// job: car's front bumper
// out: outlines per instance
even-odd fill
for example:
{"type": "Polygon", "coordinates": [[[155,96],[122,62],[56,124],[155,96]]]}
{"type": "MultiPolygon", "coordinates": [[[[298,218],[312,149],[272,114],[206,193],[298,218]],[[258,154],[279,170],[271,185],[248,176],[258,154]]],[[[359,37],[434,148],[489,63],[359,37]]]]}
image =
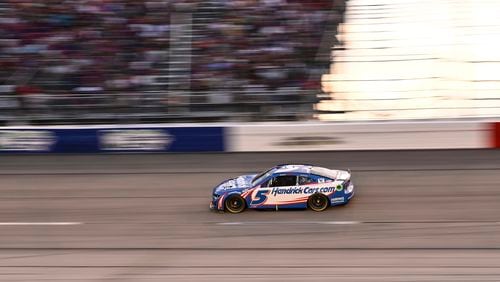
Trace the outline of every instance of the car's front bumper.
{"type": "Polygon", "coordinates": [[[213,195],[212,194],[212,198],[209,204],[209,208],[212,210],[222,210],[224,209],[223,205],[223,201],[224,195],[217,196],[213,195]]]}

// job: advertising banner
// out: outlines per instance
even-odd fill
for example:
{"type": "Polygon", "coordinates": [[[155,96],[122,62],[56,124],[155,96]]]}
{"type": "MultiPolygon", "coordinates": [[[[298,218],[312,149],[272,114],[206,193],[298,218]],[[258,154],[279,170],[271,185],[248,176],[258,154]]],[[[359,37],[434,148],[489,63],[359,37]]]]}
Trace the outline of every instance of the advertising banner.
{"type": "Polygon", "coordinates": [[[220,152],[225,150],[224,137],[224,128],[220,127],[132,127],[114,128],[108,127],[98,128],[90,128],[81,127],[77,128],[24,128],[0,129],[0,153],[91,153],[134,152],[220,152]]]}

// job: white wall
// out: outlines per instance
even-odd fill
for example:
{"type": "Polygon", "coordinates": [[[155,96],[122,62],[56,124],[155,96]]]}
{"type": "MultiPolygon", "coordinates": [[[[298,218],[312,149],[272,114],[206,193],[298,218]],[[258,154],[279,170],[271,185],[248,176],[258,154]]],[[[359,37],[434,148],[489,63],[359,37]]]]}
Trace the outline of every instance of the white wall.
{"type": "Polygon", "coordinates": [[[377,150],[412,149],[451,149],[484,148],[489,147],[489,127],[487,123],[475,122],[413,122],[405,123],[399,122],[397,123],[352,123],[334,124],[330,123],[276,124],[237,125],[229,127],[227,133],[228,151],[238,152],[259,151],[292,151],[335,150],[377,150]]]}

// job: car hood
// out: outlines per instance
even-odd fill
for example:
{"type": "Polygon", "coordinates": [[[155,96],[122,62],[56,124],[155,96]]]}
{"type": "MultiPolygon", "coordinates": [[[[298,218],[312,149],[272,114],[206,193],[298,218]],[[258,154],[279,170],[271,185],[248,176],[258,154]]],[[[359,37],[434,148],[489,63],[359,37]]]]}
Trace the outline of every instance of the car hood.
{"type": "Polygon", "coordinates": [[[258,174],[251,174],[247,175],[242,175],[238,177],[227,180],[223,182],[214,188],[214,193],[221,194],[230,191],[236,191],[251,187],[252,185],[252,179],[258,174]]]}

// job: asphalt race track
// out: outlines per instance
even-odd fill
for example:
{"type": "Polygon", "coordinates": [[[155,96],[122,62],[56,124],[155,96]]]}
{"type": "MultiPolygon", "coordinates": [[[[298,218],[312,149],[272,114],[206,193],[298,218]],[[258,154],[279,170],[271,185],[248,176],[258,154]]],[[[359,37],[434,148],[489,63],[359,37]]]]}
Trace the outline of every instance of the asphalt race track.
{"type": "Polygon", "coordinates": [[[276,153],[270,154],[85,155],[47,155],[0,156],[0,281],[455,281],[500,281],[500,150],[443,151],[276,153]],[[292,211],[248,211],[238,215],[210,212],[208,206],[212,187],[226,178],[243,173],[259,171],[275,164],[288,162],[306,162],[336,168],[351,168],[358,193],[348,206],[332,208],[322,214],[306,210],[292,211]]]}

